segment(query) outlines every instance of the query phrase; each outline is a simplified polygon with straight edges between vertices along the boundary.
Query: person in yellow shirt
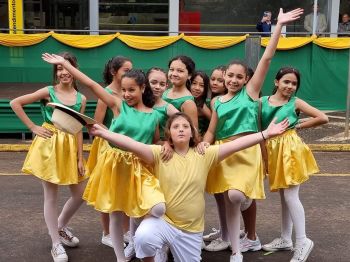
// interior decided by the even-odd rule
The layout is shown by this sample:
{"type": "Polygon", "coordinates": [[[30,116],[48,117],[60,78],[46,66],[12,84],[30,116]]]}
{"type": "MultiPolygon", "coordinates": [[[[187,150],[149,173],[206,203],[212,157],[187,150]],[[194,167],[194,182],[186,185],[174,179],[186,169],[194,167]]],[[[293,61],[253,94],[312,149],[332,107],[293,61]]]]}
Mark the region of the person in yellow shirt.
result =
{"type": "Polygon", "coordinates": [[[283,132],[288,124],[288,121],[284,121],[277,125],[273,123],[264,131],[242,137],[230,142],[219,145],[210,146],[203,152],[195,152],[195,147],[199,141],[197,132],[190,118],[182,112],[178,112],[169,118],[165,129],[167,141],[173,146],[174,156],[167,162],[161,161],[161,146],[143,144],[123,135],[111,132],[96,124],[89,128],[91,134],[105,139],[119,147],[132,152],[146,163],[154,166],[154,174],[159,179],[160,185],[165,197],[166,205],[166,214],[161,218],[147,217],[142,221],[135,234],[135,242],[136,256],[144,261],[154,261],[154,257],[157,251],[165,245],[169,247],[176,261],[200,261],[202,237],[204,226],[204,214],[205,206],[204,191],[209,170],[219,162],[234,152],[244,149],[283,132]]]}

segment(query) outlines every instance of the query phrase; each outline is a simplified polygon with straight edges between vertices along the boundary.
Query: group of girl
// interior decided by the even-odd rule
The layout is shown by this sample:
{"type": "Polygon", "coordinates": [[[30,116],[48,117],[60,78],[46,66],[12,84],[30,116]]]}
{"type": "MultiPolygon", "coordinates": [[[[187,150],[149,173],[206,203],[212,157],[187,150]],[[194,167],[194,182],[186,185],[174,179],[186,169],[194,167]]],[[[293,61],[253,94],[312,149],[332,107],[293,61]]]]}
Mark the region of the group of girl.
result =
{"type": "Polygon", "coordinates": [[[208,245],[207,250],[216,251],[218,243],[231,248],[230,262],[244,260],[241,252],[260,249],[255,230],[256,199],[265,199],[263,181],[266,169],[269,175],[270,191],[280,191],[282,210],[282,236],[263,246],[263,250],[274,251],[292,249],[292,226],[295,226],[296,241],[292,261],[305,261],[313,248],[313,242],[306,237],[304,211],[298,195],[300,185],[307,180],[310,174],[319,171],[311,152],[298,136],[295,129],[311,127],[327,122],[327,117],[321,112],[294,96],[300,85],[300,74],[295,68],[287,67],[279,70],[274,81],[275,89],[271,96],[260,98],[261,88],[277,46],[283,25],[299,18],[304,11],[298,8],[284,14],[281,8],[275,30],[254,74],[249,78],[249,71],[243,62],[234,60],[225,67],[215,67],[209,79],[205,73],[195,70],[195,63],[188,56],[178,56],[170,60],[167,74],[161,68],[151,68],[146,75],[142,71],[133,69],[131,61],[123,57],[115,57],[106,64],[104,76],[107,87],[103,87],[78,70],[75,58],[66,52],[58,55],[43,54],[43,60],[54,65],[55,84],[11,101],[11,106],[18,116],[36,136],[25,160],[23,172],[34,175],[41,179],[44,190],[44,216],[52,241],[51,254],[55,262],[69,261],[63,244],[73,247],[79,245],[79,240],[66,225],[84,200],[101,213],[103,228],[102,241],[113,247],[118,261],[130,261],[134,255],[145,261],[166,261],[165,251],[169,248],[176,261],[200,261],[204,220],[204,191],[214,195],[217,203],[221,231],[219,239],[208,245]],[[90,89],[99,98],[94,118],[100,123],[88,128],[91,134],[95,136],[85,171],[82,156],[82,134],[70,135],[55,128],[51,121],[52,109],[46,106],[47,101],[61,103],[83,113],[87,99],[75,89],[75,79],[90,89]],[[22,106],[40,100],[45,122],[42,127],[34,125],[24,111],[22,106]],[[69,185],[72,195],[58,217],[57,193],[58,185],[69,185]],[[130,240],[128,247],[124,250],[123,237],[130,217],[130,240]],[[240,210],[245,209],[245,226],[246,232],[240,232],[240,210]],[[300,123],[297,115],[301,112],[311,117],[300,123]],[[264,144],[267,153],[263,154],[259,143],[264,144]],[[262,154],[267,156],[265,169],[262,154]]]}

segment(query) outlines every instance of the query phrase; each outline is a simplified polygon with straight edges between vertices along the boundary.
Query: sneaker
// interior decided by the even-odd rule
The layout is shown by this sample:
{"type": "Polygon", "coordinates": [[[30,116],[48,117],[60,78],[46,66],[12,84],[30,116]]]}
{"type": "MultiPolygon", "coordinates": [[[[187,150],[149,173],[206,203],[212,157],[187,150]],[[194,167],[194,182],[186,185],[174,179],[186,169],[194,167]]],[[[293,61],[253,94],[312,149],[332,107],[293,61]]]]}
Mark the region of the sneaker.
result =
{"type": "Polygon", "coordinates": [[[130,231],[127,231],[123,236],[123,240],[125,243],[129,243],[130,241],[130,231]]]}
{"type": "Polygon", "coordinates": [[[212,232],[208,234],[203,236],[203,240],[206,241],[212,241],[220,237],[221,237],[221,233],[220,230],[215,229],[217,228],[212,228],[212,232]]]}
{"type": "Polygon", "coordinates": [[[166,245],[164,245],[161,249],[157,249],[156,254],[154,258],[154,261],[157,262],[166,262],[168,261],[168,257],[169,247],[166,245]]]}
{"type": "Polygon", "coordinates": [[[62,229],[58,231],[60,239],[61,242],[65,245],[70,247],[74,247],[78,246],[79,242],[79,239],[73,235],[74,234],[70,231],[73,229],[67,227],[63,227],[62,229]]]}
{"type": "Polygon", "coordinates": [[[228,249],[230,245],[230,242],[225,241],[220,238],[214,240],[204,248],[205,250],[214,252],[216,251],[220,251],[228,249]]]}
{"type": "Polygon", "coordinates": [[[293,258],[289,261],[292,262],[302,262],[306,261],[314,246],[314,244],[312,240],[308,239],[307,238],[305,242],[301,247],[297,247],[293,249],[294,253],[293,258]]]}
{"type": "Polygon", "coordinates": [[[201,245],[201,250],[205,249],[206,245],[203,239],[201,245]]]}
{"type": "Polygon", "coordinates": [[[125,258],[127,262],[131,261],[132,259],[136,257],[136,253],[135,251],[134,244],[133,242],[129,242],[129,243],[125,249],[124,250],[125,258]]]}
{"type": "Polygon", "coordinates": [[[54,262],[66,262],[68,261],[68,257],[64,248],[61,243],[58,243],[52,246],[51,252],[54,262]]]}
{"type": "Polygon", "coordinates": [[[252,240],[247,237],[247,235],[244,236],[244,237],[240,239],[240,252],[255,251],[261,250],[261,243],[258,237],[256,235],[256,240],[252,240]]]}
{"type": "Polygon", "coordinates": [[[262,248],[265,251],[269,251],[271,252],[285,250],[292,250],[293,246],[293,245],[291,241],[290,242],[284,239],[280,238],[276,238],[270,243],[263,245],[262,248]]]}
{"type": "Polygon", "coordinates": [[[240,230],[239,239],[240,237],[240,239],[245,237],[246,236],[246,232],[244,230],[240,230]]]}
{"type": "Polygon", "coordinates": [[[103,244],[109,247],[113,248],[113,246],[110,234],[106,234],[106,235],[103,233],[101,241],[102,243],[103,244]]]}
{"type": "Polygon", "coordinates": [[[242,254],[236,253],[235,255],[231,255],[230,258],[230,262],[243,262],[243,258],[242,254]]]}

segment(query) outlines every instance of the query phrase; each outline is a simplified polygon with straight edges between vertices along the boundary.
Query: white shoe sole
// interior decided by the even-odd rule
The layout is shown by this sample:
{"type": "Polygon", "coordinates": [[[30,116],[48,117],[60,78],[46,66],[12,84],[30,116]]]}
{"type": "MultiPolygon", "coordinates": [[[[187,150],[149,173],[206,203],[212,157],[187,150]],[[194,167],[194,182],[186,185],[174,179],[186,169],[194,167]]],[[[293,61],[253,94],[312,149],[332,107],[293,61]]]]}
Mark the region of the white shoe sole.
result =
{"type": "Polygon", "coordinates": [[[242,253],[250,251],[258,251],[262,249],[262,248],[261,244],[260,246],[251,247],[249,248],[245,248],[240,250],[242,253]]]}
{"type": "MultiPolygon", "coordinates": [[[[310,240],[311,242],[310,248],[308,250],[304,259],[299,262],[305,262],[309,256],[312,250],[313,250],[314,244],[312,240],[310,240]]],[[[290,261],[293,262],[293,260],[290,261]]]]}

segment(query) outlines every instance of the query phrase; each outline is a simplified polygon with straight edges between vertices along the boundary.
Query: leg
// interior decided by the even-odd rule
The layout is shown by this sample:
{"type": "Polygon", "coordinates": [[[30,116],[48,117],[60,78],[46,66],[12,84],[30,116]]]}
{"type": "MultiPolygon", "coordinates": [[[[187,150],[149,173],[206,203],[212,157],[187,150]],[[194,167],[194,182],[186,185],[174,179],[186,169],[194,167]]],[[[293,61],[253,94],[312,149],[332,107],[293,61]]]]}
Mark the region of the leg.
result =
{"type": "Polygon", "coordinates": [[[79,208],[83,202],[82,196],[85,188],[85,182],[81,182],[81,183],[74,185],[70,185],[69,187],[71,192],[71,196],[65,204],[58,219],[58,228],[61,229],[66,226],[71,218],[79,208]]]}
{"type": "Polygon", "coordinates": [[[179,234],[173,242],[173,243],[170,248],[171,251],[174,257],[174,261],[176,262],[180,262],[184,261],[189,262],[196,262],[201,261],[201,251],[202,233],[194,233],[184,232],[179,230],[178,233],[179,234]]]}
{"type": "Polygon", "coordinates": [[[221,236],[222,240],[229,242],[227,241],[229,241],[227,225],[226,218],[226,213],[225,204],[224,193],[219,193],[221,194],[214,194],[214,195],[216,202],[218,213],[220,225],[221,236]]]}
{"type": "Polygon", "coordinates": [[[110,213],[110,225],[109,227],[114,250],[115,253],[117,258],[117,261],[122,262],[127,261],[125,260],[124,249],[123,239],[122,220],[122,212],[118,211],[110,213]]]}
{"type": "Polygon", "coordinates": [[[250,206],[245,210],[241,212],[243,217],[244,225],[245,232],[247,233],[247,238],[251,240],[256,240],[256,201],[254,200],[252,200],[252,202],[250,206]]]}
{"type": "Polygon", "coordinates": [[[58,186],[49,182],[43,181],[42,182],[42,183],[44,191],[44,216],[45,220],[52,242],[53,245],[60,243],[60,241],[58,231],[58,217],[57,196],[58,186]]]}
{"type": "Polygon", "coordinates": [[[109,223],[110,223],[109,219],[109,215],[110,214],[106,213],[101,212],[100,215],[101,213],[101,222],[103,229],[103,233],[104,235],[108,235],[109,233],[109,223]]]}
{"type": "Polygon", "coordinates": [[[239,240],[240,220],[240,208],[241,204],[245,199],[246,198],[244,194],[240,191],[233,189],[226,191],[225,194],[226,216],[227,225],[232,249],[232,254],[240,253],[239,244],[239,240]]]}
{"type": "Polygon", "coordinates": [[[288,242],[292,242],[292,233],[293,225],[289,210],[287,206],[284,193],[284,189],[281,189],[279,190],[281,202],[282,215],[281,228],[281,238],[287,241],[288,242]]]}

